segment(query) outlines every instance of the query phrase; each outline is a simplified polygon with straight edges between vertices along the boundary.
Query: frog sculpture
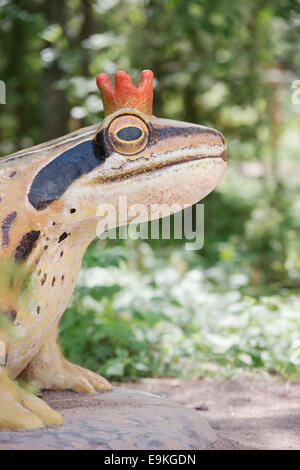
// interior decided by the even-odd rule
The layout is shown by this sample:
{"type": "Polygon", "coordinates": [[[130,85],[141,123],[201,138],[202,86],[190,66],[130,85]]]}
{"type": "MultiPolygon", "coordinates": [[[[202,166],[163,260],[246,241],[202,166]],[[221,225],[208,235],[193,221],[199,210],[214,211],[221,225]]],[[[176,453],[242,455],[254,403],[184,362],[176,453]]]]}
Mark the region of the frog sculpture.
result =
{"type": "Polygon", "coordinates": [[[1,265],[6,266],[8,274],[1,277],[0,317],[7,319],[14,334],[14,341],[7,333],[7,328],[1,327],[0,340],[5,346],[6,355],[0,370],[0,428],[19,429],[35,428],[62,423],[62,417],[42,400],[23,388],[19,379],[33,380],[40,388],[57,390],[70,389],[79,392],[93,393],[97,390],[108,390],[112,387],[106,379],[93,372],[70,362],[63,357],[58,342],[58,324],[73,292],[86,248],[95,237],[99,217],[99,207],[109,203],[118,209],[119,197],[126,197],[128,206],[139,203],[149,207],[154,204],[168,206],[171,214],[174,204],[185,205],[195,203],[207,195],[221,179],[226,168],[225,141],[220,132],[200,125],[159,118],[152,115],[152,72],[144,69],[137,87],[133,85],[130,77],[123,71],[115,73],[115,86],[106,74],[100,74],[96,79],[102,95],[105,117],[101,123],[77,131],[52,141],[13,154],[0,160],[0,212],[1,224],[0,255],[1,265]]]}

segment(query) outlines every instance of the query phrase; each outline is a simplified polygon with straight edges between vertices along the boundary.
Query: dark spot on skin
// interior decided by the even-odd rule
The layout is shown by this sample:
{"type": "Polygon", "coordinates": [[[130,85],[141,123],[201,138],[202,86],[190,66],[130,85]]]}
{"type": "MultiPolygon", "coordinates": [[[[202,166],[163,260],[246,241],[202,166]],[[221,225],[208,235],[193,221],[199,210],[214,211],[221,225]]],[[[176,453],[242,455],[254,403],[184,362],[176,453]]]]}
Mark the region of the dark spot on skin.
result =
{"type": "Polygon", "coordinates": [[[65,151],[56,157],[39,171],[33,181],[28,196],[29,201],[35,209],[40,210],[46,209],[52,202],[59,199],[73,182],[84,174],[88,174],[102,163],[103,159],[103,155],[95,154],[94,148],[92,140],[87,140],[65,151]]]}
{"type": "Polygon", "coordinates": [[[12,309],[9,310],[3,313],[9,318],[9,321],[10,319],[13,323],[14,322],[17,316],[17,314],[16,310],[12,309]]]}
{"type": "Polygon", "coordinates": [[[44,250],[47,250],[48,249],[48,245],[45,245],[44,248],[44,250]]]}
{"type": "Polygon", "coordinates": [[[63,253],[63,249],[60,253],[60,257],[62,257],[64,252],[63,253]]]}
{"type": "Polygon", "coordinates": [[[55,283],[56,277],[54,276],[52,280],[52,287],[53,287],[55,283]]]}
{"type": "Polygon", "coordinates": [[[45,281],[46,283],[47,276],[45,272],[41,280],[41,285],[44,285],[45,281]]]}
{"type": "Polygon", "coordinates": [[[65,276],[63,274],[61,277],[62,282],[63,281],[64,281],[65,276]]]}
{"type": "Polygon", "coordinates": [[[32,250],[35,246],[35,244],[38,239],[40,235],[40,231],[37,231],[33,230],[25,234],[19,243],[16,249],[15,256],[15,260],[18,261],[24,261],[30,254],[32,250]]]}
{"type": "Polygon", "coordinates": [[[52,226],[56,225],[56,222],[54,220],[52,223],[52,226]]]}
{"type": "Polygon", "coordinates": [[[60,243],[65,239],[66,239],[68,235],[65,231],[59,238],[58,244],[59,243],[60,243]]]}
{"type": "Polygon", "coordinates": [[[9,178],[12,178],[16,175],[17,171],[14,171],[9,174],[9,178]]]}
{"type": "Polygon", "coordinates": [[[76,211],[75,207],[74,209],[73,207],[70,211],[70,213],[75,213],[76,211]]]}
{"type": "Polygon", "coordinates": [[[2,224],[2,247],[7,247],[9,244],[9,234],[10,228],[12,224],[16,218],[17,214],[15,211],[7,215],[2,224]]]}
{"type": "Polygon", "coordinates": [[[39,314],[41,309],[41,307],[39,306],[37,306],[37,314],[39,314]]]}
{"type": "Polygon", "coordinates": [[[46,240],[49,241],[50,240],[49,237],[46,237],[46,240]]]}
{"type": "Polygon", "coordinates": [[[41,270],[40,268],[37,274],[39,277],[41,273],[41,270]]]}

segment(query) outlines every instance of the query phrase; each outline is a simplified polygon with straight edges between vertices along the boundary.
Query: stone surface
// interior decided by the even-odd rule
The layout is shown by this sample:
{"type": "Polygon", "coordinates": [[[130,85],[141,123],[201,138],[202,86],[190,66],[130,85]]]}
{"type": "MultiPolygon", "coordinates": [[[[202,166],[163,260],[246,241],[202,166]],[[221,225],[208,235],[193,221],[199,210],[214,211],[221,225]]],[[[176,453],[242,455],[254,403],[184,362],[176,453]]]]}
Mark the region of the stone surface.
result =
{"type": "Polygon", "coordinates": [[[217,435],[205,420],[197,414],[174,401],[153,394],[117,387],[110,391],[94,394],[79,394],[71,391],[57,392],[48,391],[43,393],[43,399],[63,415],[64,421],[63,426],[24,431],[0,431],[0,450],[17,449],[72,449],[127,450],[149,449],[190,450],[211,448],[217,440],[217,435]]]}

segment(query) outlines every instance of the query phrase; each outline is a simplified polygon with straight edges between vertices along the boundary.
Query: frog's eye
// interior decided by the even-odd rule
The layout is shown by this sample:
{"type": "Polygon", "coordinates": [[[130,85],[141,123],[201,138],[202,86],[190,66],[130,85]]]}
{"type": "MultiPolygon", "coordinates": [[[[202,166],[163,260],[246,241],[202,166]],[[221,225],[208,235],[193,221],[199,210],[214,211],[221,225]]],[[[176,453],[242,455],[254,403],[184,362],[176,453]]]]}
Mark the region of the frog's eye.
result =
{"type": "Polygon", "coordinates": [[[119,153],[125,155],[133,155],[142,151],[148,143],[149,137],[149,129],[145,122],[137,116],[126,114],[128,115],[119,116],[112,120],[107,130],[109,141],[114,150],[119,153]]]}

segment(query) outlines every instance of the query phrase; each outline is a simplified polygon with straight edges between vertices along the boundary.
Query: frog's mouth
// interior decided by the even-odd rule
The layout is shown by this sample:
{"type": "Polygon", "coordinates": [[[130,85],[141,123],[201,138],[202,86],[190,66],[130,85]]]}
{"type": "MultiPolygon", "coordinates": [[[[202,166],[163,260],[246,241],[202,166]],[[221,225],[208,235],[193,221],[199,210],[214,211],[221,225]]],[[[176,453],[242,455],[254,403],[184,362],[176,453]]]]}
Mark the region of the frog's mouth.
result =
{"type": "MultiPolygon", "coordinates": [[[[207,157],[187,159],[170,164],[145,170],[141,172],[132,173],[128,172],[116,178],[103,180],[98,183],[101,196],[101,204],[104,199],[111,205],[121,210],[119,202],[121,197],[126,199],[126,207],[141,207],[148,208],[146,212],[142,211],[138,217],[134,216],[134,223],[139,223],[167,216],[199,201],[212,191],[222,178],[226,169],[227,163],[221,156],[207,157]],[[153,207],[157,208],[152,211],[153,207]]],[[[126,223],[132,223],[132,220],[126,219],[126,223]]],[[[132,212],[136,213],[136,209],[132,212]]]]}
{"type": "Polygon", "coordinates": [[[202,165],[205,161],[218,162],[225,168],[227,164],[226,159],[226,151],[224,150],[218,155],[210,155],[196,156],[192,154],[190,155],[184,155],[184,158],[168,159],[162,159],[153,157],[150,159],[145,159],[141,158],[138,162],[126,162],[120,165],[117,169],[113,170],[111,168],[106,171],[105,170],[92,181],[96,183],[104,183],[117,182],[145,175],[145,176],[153,174],[158,172],[179,169],[184,165],[188,163],[195,162],[195,166],[202,165]]]}

